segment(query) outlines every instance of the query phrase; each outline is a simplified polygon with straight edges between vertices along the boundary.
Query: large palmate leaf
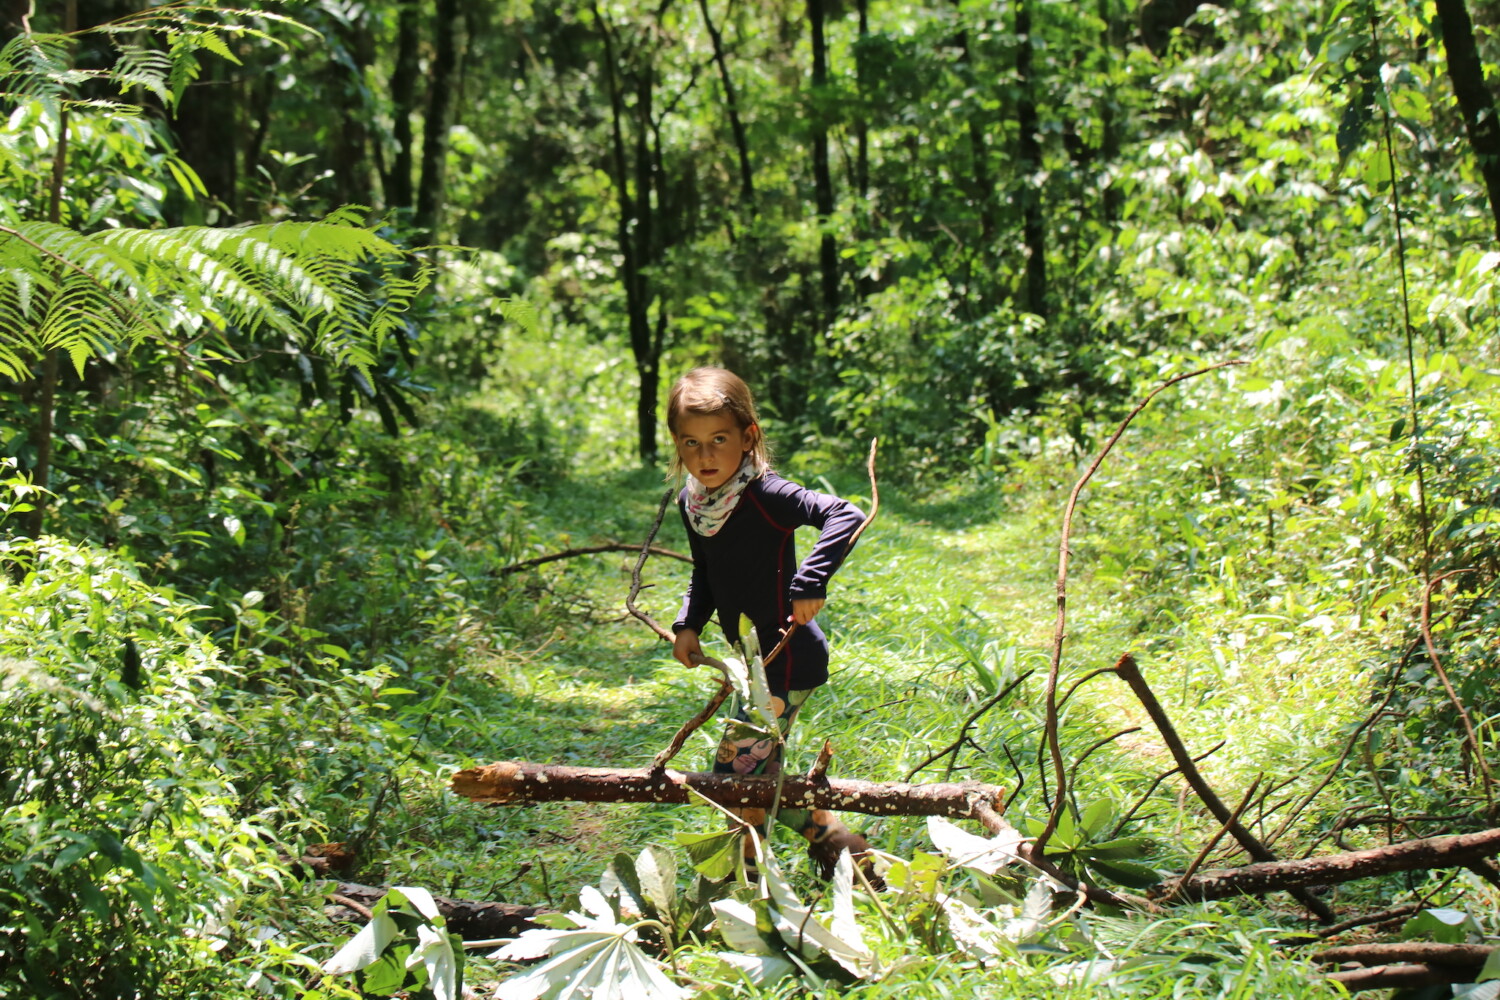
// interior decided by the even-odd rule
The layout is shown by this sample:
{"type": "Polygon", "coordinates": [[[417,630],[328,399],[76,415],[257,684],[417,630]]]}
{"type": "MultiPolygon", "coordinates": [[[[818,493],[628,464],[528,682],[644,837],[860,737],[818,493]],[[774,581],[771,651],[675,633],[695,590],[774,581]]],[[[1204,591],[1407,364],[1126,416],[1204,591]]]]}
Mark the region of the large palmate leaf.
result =
{"type": "Polygon", "coordinates": [[[565,914],[574,927],[557,929],[530,929],[509,944],[490,957],[506,961],[548,960],[502,982],[493,996],[498,1000],[539,1000],[567,996],[586,996],[598,1000],[685,1000],[692,992],[671,982],[656,962],[636,947],[637,925],[620,923],[604,894],[590,885],[580,891],[580,910],[565,914]]]}

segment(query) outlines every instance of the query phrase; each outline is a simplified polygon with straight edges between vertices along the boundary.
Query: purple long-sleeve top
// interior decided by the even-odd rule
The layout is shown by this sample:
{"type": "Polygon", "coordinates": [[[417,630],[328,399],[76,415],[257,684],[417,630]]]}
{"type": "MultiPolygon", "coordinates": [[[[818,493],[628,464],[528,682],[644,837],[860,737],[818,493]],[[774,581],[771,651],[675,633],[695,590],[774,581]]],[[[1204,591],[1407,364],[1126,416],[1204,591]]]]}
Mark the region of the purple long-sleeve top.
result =
{"type": "MultiPolygon", "coordinates": [[[[803,598],[826,598],[828,581],[847,553],[849,541],[864,519],[862,512],[844,499],[806,489],[769,471],[747,485],[739,503],[717,534],[706,537],[695,532],[688,523],[685,489],[677,498],[695,565],[673,632],[689,627],[700,633],[715,612],[728,641],[737,642],[741,613],[753,622],[762,655],[770,654],[791,618],[791,601],[803,598]],[[820,537],[804,561],[798,566],[793,531],[804,524],[820,529],[820,537]]],[[[828,645],[823,633],[815,621],[797,629],[783,652],[766,666],[768,682],[776,694],[824,685],[828,676],[828,645]]]]}

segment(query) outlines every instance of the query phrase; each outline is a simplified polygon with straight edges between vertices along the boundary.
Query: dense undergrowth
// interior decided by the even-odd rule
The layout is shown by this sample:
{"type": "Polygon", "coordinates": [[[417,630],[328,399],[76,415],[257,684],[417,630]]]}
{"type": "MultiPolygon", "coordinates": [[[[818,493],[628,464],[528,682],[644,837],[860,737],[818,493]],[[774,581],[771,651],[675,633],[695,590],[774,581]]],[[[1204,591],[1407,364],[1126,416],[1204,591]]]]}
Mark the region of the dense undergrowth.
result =
{"type": "MultiPolygon", "coordinates": [[[[146,565],[86,541],[8,542],[3,607],[5,754],[4,996],[113,995],[208,996],[338,990],[317,971],[344,934],[322,916],[322,890],[288,863],[317,843],[355,851],[354,881],[424,887],[450,897],[562,905],[616,858],[719,823],[709,811],[623,805],[553,805],[489,811],[454,799],[444,786],[455,768],[502,758],[624,767],[644,764],[713,687],[620,610],[632,559],[625,553],[565,560],[524,574],[497,575],[501,565],[579,544],[643,538],[661,488],[660,473],[625,460],[604,351],[579,342],[563,353],[518,330],[504,380],[434,402],[429,423],[375,448],[401,475],[399,488],[316,486],[286,510],[235,537],[172,545],[146,565]]],[[[1251,826],[1289,857],[1475,827],[1486,805],[1448,699],[1420,649],[1414,470],[1399,427],[1399,375],[1370,360],[1310,356],[1285,342],[1238,368],[1184,382],[1138,418],[1086,494],[1075,532],[1063,685],[1133,652],[1195,754],[1216,746],[1203,769],[1229,799],[1261,779],[1251,826]]],[[[1043,419],[1028,421],[1032,453],[936,480],[884,469],[882,514],[844,570],[823,619],[836,642],[835,677],[798,721],[793,766],[830,738],[842,777],[901,779],[953,740],[976,705],[1028,670],[1032,676],[974,724],[955,754],[926,764],[918,779],[957,775],[1006,785],[1014,822],[1044,815],[1042,686],[1052,626],[1060,509],[1081,463],[1075,440],[1043,419]]],[[[1096,915],[985,962],[952,960],[951,930],[912,909],[892,924],[878,910],[914,904],[857,903],[886,972],[846,995],[1086,996],[1102,987],[1137,996],[1314,995],[1312,968],[1278,946],[1304,924],[1291,905],[1253,901],[1178,907],[1158,919],[1096,915]]],[[[1474,567],[1436,595],[1432,623],[1458,693],[1491,746],[1493,621],[1487,373],[1438,355],[1424,379],[1433,572],[1474,567]]],[[[1173,782],[1161,743],[1121,683],[1092,678],[1065,708],[1061,736],[1078,816],[1110,817],[1083,837],[1141,836],[1138,861],[1163,874],[1182,870],[1216,826],[1173,782]]],[[[1333,888],[1326,899],[1344,913],[1415,899],[1476,914],[1475,933],[1493,934],[1494,890],[1472,876],[1422,875],[1333,888]]],[[[685,981],[736,995],[785,996],[789,986],[747,987],[703,940],[677,954],[685,981]]],[[[863,470],[794,451],[781,461],[786,473],[868,502],[863,470]]],[[[924,823],[889,817],[862,823],[877,848],[908,860],[934,852],[924,823]]],[[[686,571],[670,560],[649,562],[644,607],[669,620],[686,571]]],[[[797,887],[820,892],[794,844],[772,843],[797,887]]],[[[504,970],[476,958],[465,971],[471,985],[501,978],[504,970]]],[[[1168,358],[1142,367],[1142,386],[1184,368],[1168,358]]],[[[707,757],[710,735],[699,734],[682,761],[707,757]]],[[[670,520],[661,542],[686,547],[670,520]]],[[[1209,863],[1237,863],[1226,846],[1209,863]]]]}

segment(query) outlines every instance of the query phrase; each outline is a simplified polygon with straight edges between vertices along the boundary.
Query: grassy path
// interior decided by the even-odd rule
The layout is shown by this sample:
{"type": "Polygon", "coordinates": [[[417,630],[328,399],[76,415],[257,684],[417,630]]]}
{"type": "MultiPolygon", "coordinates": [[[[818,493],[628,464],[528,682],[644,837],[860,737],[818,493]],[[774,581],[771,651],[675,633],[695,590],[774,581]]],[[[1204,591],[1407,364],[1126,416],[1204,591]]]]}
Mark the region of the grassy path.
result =
{"type": "MultiPolygon", "coordinates": [[[[875,780],[900,779],[952,739],[976,704],[1021,671],[1036,671],[1009,700],[980,719],[953,763],[958,775],[1018,788],[1013,813],[1039,811],[1036,762],[1042,739],[1042,693],[1054,620],[1058,497],[1055,490],[999,501],[986,489],[918,502],[887,492],[882,513],[836,580],[821,620],[834,642],[834,676],[800,716],[790,766],[801,769],[826,737],[836,746],[835,774],[875,780]]],[[[602,555],[555,564],[516,580],[519,597],[536,610],[503,646],[471,658],[460,671],[464,719],[448,720],[439,773],[476,762],[516,759],[624,767],[644,765],[717,685],[710,675],[681,668],[648,629],[621,614],[632,557],[602,555]]],[[[1327,764],[1331,732],[1363,710],[1363,686],[1347,683],[1348,640],[1322,630],[1243,621],[1244,614],[1189,601],[1190,619],[1165,623],[1088,579],[1088,563],[1074,561],[1063,682],[1110,663],[1125,649],[1135,651],[1192,749],[1229,742],[1206,766],[1225,798],[1235,799],[1258,771],[1294,777],[1327,764]]],[[[430,830],[431,861],[453,872],[453,895],[536,903],[594,881],[614,854],[672,842],[672,832],[706,830],[716,822],[704,811],[651,806],[570,804],[488,810],[446,800],[430,805],[445,814],[430,830]],[[470,827],[447,844],[438,831],[470,827]]],[[[1070,703],[1062,731],[1065,757],[1075,759],[1102,737],[1136,724],[1145,728],[1094,752],[1077,776],[1079,803],[1105,796],[1122,809],[1168,762],[1156,734],[1119,682],[1099,677],[1070,703]]],[[[602,474],[536,499],[537,532],[560,548],[602,538],[638,540],[654,513],[660,480],[647,472],[602,474]]],[[[1161,838],[1167,867],[1178,865],[1203,837],[1200,814],[1167,787],[1147,815],[1147,831],[1161,838]]],[[[687,568],[659,558],[648,563],[642,605],[660,621],[672,620],[687,568]]],[[[877,845],[898,855],[929,848],[922,823],[902,818],[856,819],[877,845]]],[[[693,769],[709,758],[720,728],[711,722],[690,741],[676,763],[693,769]]],[[[670,515],[659,542],[683,550],[680,524],[670,515]]],[[[929,781],[943,777],[946,761],[922,772],[929,781]]],[[[833,485],[858,501],[857,486],[841,482],[833,485]]],[[[792,858],[802,852],[789,838],[780,842],[792,858]]]]}

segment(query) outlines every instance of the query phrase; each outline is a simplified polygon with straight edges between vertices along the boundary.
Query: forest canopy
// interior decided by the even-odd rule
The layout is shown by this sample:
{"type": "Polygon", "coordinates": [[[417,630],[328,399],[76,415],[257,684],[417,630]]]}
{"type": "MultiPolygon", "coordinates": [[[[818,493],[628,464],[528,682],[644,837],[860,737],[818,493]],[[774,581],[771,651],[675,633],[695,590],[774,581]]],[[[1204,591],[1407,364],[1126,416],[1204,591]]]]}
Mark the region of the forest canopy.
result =
{"type": "MultiPolygon", "coordinates": [[[[1498,644],[1500,151],[1493,10],[1459,1],[880,4],[871,0],[601,2],[15,2],[0,5],[0,714],[0,997],[111,997],[608,996],[1167,996],[1296,995],[1495,996],[1500,974],[1498,644]],[[666,803],[715,792],[700,774],[666,789],[663,749],[720,685],[717,672],[682,668],[641,618],[670,621],[690,572],[683,530],[657,506],[673,444],[663,421],[667,385],[702,363],[734,369],[754,388],[779,473],[875,511],[818,615],[834,642],[833,681],[801,717],[788,765],[809,804],[868,795],[869,864],[818,868],[772,837],[748,877],[721,816],[666,803]],[[653,775],[657,798],[600,798],[588,768],[653,775]],[[560,802],[514,789],[551,780],[560,802]]],[[[676,744],[684,773],[710,755],[728,703],[676,744]]],[[[753,703],[756,653],[724,645],[713,657],[753,703]]]]}

